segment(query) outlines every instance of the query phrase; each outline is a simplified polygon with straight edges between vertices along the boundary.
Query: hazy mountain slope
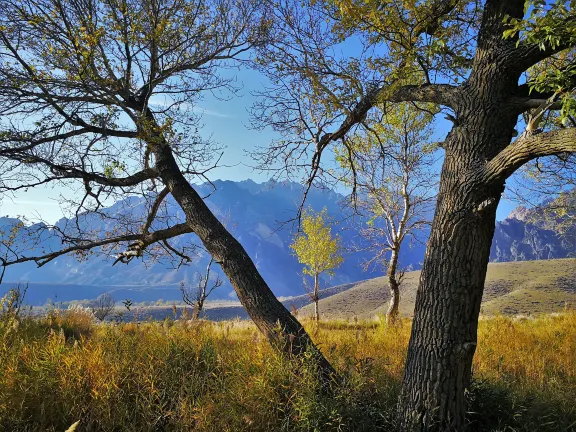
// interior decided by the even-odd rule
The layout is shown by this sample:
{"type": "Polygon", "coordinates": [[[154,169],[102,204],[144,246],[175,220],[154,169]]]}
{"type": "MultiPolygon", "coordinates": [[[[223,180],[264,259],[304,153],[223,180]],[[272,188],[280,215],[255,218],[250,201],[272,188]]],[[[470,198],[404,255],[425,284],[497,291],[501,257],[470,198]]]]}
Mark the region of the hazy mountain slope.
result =
{"type": "MultiPolygon", "coordinates": [[[[251,181],[238,182],[226,181],[215,181],[216,192],[208,185],[196,186],[203,196],[210,195],[206,201],[214,213],[226,219],[229,228],[246,249],[264,278],[278,297],[302,294],[301,266],[289,248],[292,238],[293,224],[281,224],[294,218],[301,201],[303,188],[299,184],[272,182],[258,184],[251,181]]],[[[135,260],[128,265],[112,265],[114,257],[94,256],[80,262],[73,256],[60,257],[40,268],[31,262],[7,268],[4,282],[26,281],[33,283],[66,284],[109,287],[130,285],[168,288],[172,294],[164,296],[155,294],[143,299],[172,298],[181,281],[190,282],[195,280],[197,271],[204,271],[208,258],[205,253],[201,253],[191,265],[176,269],[169,261],[151,262],[135,260]]],[[[342,266],[337,269],[333,278],[323,280],[323,284],[342,284],[364,279],[365,275],[359,265],[368,256],[360,254],[348,254],[342,266]]],[[[336,220],[344,218],[340,205],[343,196],[328,190],[312,190],[306,203],[317,210],[326,207],[330,215],[336,220]]],[[[116,217],[124,212],[144,215],[144,207],[141,198],[131,197],[104,210],[110,217],[116,217]]],[[[26,253],[30,255],[62,248],[60,240],[47,234],[41,245],[26,253]]],[[[96,232],[103,233],[112,229],[112,225],[108,220],[92,217],[81,222],[96,232]]],[[[334,226],[333,231],[341,236],[344,244],[349,244],[358,234],[347,222],[334,226]]],[[[175,246],[188,245],[199,242],[194,235],[184,235],[170,241],[175,246]]],[[[18,223],[17,219],[0,218],[0,230],[9,235],[10,227],[18,223]]],[[[182,212],[176,204],[170,202],[168,212],[179,220],[183,220],[182,212]]],[[[32,231],[41,228],[40,224],[25,229],[19,233],[18,243],[26,244],[27,230],[32,231]]],[[[233,292],[229,284],[214,292],[217,297],[226,298],[233,292]]],[[[56,224],[62,229],[66,226],[73,225],[73,221],[63,219],[56,224]]],[[[55,289],[45,295],[54,299],[55,289]]],[[[405,264],[412,264],[408,255],[405,264]]],[[[65,289],[67,298],[71,291],[65,289]]],[[[138,292],[141,301],[143,292],[138,292]]]]}
{"type": "MultiPolygon", "coordinates": [[[[196,186],[200,194],[209,197],[205,200],[214,213],[227,220],[228,226],[245,248],[276,295],[281,296],[297,296],[304,293],[301,275],[302,267],[289,249],[292,237],[293,224],[281,224],[294,218],[302,197],[303,187],[297,183],[272,181],[260,184],[249,180],[240,182],[215,181],[216,191],[208,184],[196,186]]],[[[112,266],[113,258],[94,256],[80,262],[73,256],[60,257],[39,269],[31,262],[8,268],[4,282],[31,281],[30,299],[33,304],[43,304],[47,298],[67,300],[88,298],[102,290],[112,290],[119,296],[134,297],[134,301],[165,299],[179,299],[179,282],[194,282],[198,271],[204,271],[208,258],[205,253],[199,253],[192,265],[176,268],[167,259],[155,262],[135,260],[129,264],[112,266]]],[[[576,256],[576,238],[558,235],[550,222],[534,224],[538,210],[519,209],[504,221],[497,223],[491,254],[491,261],[512,261],[576,256]]],[[[358,232],[341,207],[343,196],[332,191],[311,189],[307,204],[318,210],[325,207],[338,224],[333,228],[347,246],[353,241],[358,242],[358,232]]],[[[369,275],[360,268],[361,262],[371,257],[366,253],[346,254],[344,264],[337,270],[333,278],[324,277],[321,284],[335,286],[367,279],[369,275]]],[[[404,245],[401,253],[400,266],[409,269],[419,269],[424,256],[426,233],[421,231],[419,238],[423,241],[404,245]]],[[[129,213],[144,216],[145,209],[142,197],[129,197],[102,211],[113,218],[129,213]]],[[[82,218],[80,223],[102,234],[113,229],[113,222],[94,216],[82,218]]],[[[60,240],[44,232],[41,245],[27,255],[45,251],[56,250],[62,247],[60,240]]],[[[199,242],[191,233],[172,240],[174,246],[190,245],[199,242]]],[[[11,227],[18,223],[18,219],[0,218],[0,231],[9,236],[11,227]]],[[[185,219],[182,210],[173,202],[169,202],[168,213],[181,222],[185,219]]],[[[216,298],[234,298],[233,289],[227,284],[214,293],[216,298]]],[[[39,223],[20,232],[17,241],[21,247],[26,245],[27,231],[44,227],[39,223]]],[[[63,219],[56,224],[60,229],[75,225],[75,221],[63,219]]],[[[378,270],[369,276],[382,275],[378,270]]],[[[406,285],[413,283],[407,278],[406,285]]],[[[5,290],[10,284],[0,288],[5,290]]]]}
{"type": "MultiPolygon", "coordinates": [[[[491,261],[504,262],[576,257],[576,226],[573,222],[576,218],[576,200],[570,204],[572,209],[563,216],[552,217],[547,211],[555,205],[553,199],[548,199],[538,206],[530,209],[519,207],[512,212],[504,221],[497,223],[491,250],[491,261]]],[[[573,194],[576,199],[576,193],[573,194]]]]}

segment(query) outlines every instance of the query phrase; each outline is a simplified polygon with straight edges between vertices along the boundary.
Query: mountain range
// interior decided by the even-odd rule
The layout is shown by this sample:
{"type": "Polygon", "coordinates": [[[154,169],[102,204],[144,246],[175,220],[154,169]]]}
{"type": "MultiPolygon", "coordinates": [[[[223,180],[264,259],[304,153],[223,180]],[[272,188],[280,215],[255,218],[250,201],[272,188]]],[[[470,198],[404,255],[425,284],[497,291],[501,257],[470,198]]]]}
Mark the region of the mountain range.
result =
{"type": "MultiPolygon", "coordinates": [[[[226,217],[228,227],[249,253],[264,278],[277,296],[296,296],[303,293],[302,268],[289,247],[295,231],[293,220],[301,203],[303,187],[297,183],[269,181],[261,184],[248,180],[239,182],[227,181],[216,181],[211,185],[205,184],[196,186],[199,193],[207,197],[206,202],[215,214],[226,217]]],[[[164,299],[174,300],[179,298],[179,286],[181,282],[194,283],[200,271],[204,271],[209,258],[205,252],[199,250],[191,264],[177,268],[174,263],[165,259],[154,261],[134,260],[127,265],[112,265],[114,258],[103,254],[88,256],[62,256],[39,268],[32,262],[7,267],[3,286],[5,290],[16,281],[29,282],[28,301],[32,304],[44,304],[47,298],[57,298],[62,301],[91,298],[105,291],[116,291],[116,298],[130,298],[136,301],[164,299]]],[[[560,235],[548,224],[544,226],[533,222],[531,210],[519,209],[497,225],[491,252],[491,261],[512,261],[571,257],[576,255],[574,236],[560,235]]],[[[307,199],[307,205],[318,211],[325,207],[333,220],[333,232],[341,236],[344,247],[358,241],[358,224],[363,222],[342,209],[343,195],[328,189],[312,189],[307,199]]],[[[321,283],[325,286],[345,284],[383,275],[382,269],[375,269],[367,275],[360,265],[371,256],[367,253],[345,253],[345,261],[332,277],[325,276],[321,283]]],[[[127,209],[134,215],[145,215],[144,197],[129,197],[103,210],[107,218],[91,217],[83,222],[96,232],[104,233],[113,229],[113,225],[127,209]]],[[[411,270],[420,269],[425,250],[425,243],[414,241],[405,246],[401,255],[401,266],[411,270]]],[[[44,251],[56,250],[62,247],[61,240],[44,228],[40,243],[26,253],[30,255],[44,251]]],[[[16,243],[23,245],[30,233],[46,227],[40,224],[26,226],[17,232],[16,243]]],[[[19,223],[18,219],[3,217],[0,221],[0,232],[10,236],[10,228],[19,223]]],[[[192,233],[173,239],[173,246],[197,244],[198,240],[192,233]]],[[[214,298],[235,298],[231,285],[225,284],[214,292],[214,298]]],[[[183,220],[182,210],[174,203],[169,201],[167,211],[177,220],[183,220]]],[[[55,224],[57,230],[73,225],[74,220],[63,218],[55,224]]],[[[420,232],[419,238],[426,238],[427,232],[420,232]]]]}

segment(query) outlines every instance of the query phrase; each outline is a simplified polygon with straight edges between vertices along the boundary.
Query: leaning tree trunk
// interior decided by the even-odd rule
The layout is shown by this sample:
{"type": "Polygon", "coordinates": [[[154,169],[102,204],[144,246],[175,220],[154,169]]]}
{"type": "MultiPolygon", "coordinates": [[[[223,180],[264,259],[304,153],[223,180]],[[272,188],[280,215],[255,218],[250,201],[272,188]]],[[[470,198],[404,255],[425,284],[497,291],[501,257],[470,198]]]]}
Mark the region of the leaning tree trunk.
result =
{"type": "Polygon", "coordinates": [[[453,103],[456,116],[455,124],[444,143],[445,155],[436,210],[416,298],[415,312],[399,406],[401,429],[405,431],[442,430],[465,430],[465,390],[471,383],[471,367],[477,341],[477,327],[491,244],[495,227],[496,209],[504,188],[504,181],[488,183],[483,170],[487,162],[510,143],[517,120],[518,111],[511,101],[511,89],[517,88],[520,72],[515,70],[509,53],[514,51],[515,41],[502,39],[504,13],[514,17],[522,14],[522,5],[515,2],[512,8],[508,2],[488,1],[485,8],[485,16],[480,33],[473,70],[467,82],[461,86],[457,100],[453,103]]]}
{"type": "Polygon", "coordinates": [[[334,369],[315,345],[301,324],[282,304],[272,292],[256,268],[253,262],[242,246],[225,228],[209,209],[204,201],[189,183],[181,172],[168,144],[163,142],[153,144],[156,166],[164,183],[185,213],[187,222],[228,277],[240,301],[255,324],[271,343],[282,352],[290,356],[294,355],[303,358],[307,351],[311,353],[318,369],[319,378],[326,384],[336,377],[334,369]]]}
{"type": "Polygon", "coordinates": [[[386,319],[387,323],[392,325],[396,323],[398,317],[399,311],[399,305],[400,297],[398,279],[397,281],[396,275],[398,260],[398,254],[396,248],[392,252],[391,260],[388,266],[387,273],[388,283],[391,297],[386,315],[386,319]]]}

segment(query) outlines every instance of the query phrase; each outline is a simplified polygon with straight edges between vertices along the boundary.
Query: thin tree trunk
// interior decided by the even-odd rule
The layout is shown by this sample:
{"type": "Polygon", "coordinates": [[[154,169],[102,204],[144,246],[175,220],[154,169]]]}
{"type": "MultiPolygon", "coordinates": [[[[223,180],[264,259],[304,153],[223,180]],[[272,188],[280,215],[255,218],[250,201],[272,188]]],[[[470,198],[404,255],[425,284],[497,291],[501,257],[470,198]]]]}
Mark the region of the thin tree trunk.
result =
{"type": "Polygon", "coordinates": [[[320,319],[319,308],[319,274],[317,273],[315,274],[314,287],[314,295],[313,293],[315,319],[317,327],[318,327],[320,319]]]}
{"type": "Polygon", "coordinates": [[[506,2],[491,0],[486,2],[484,19],[480,33],[473,71],[460,93],[455,109],[456,119],[454,127],[444,142],[445,155],[436,210],[418,289],[413,323],[399,405],[401,426],[402,431],[447,430],[461,431],[465,429],[465,391],[471,383],[471,367],[477,341],[477,326],[492,240],[495,228],[496,209],[505,184],[488,184],[481,168],[510,143],[519,112],[510,104],[510,89],[516,88],[521,73],[515,71],[508,55],[515,49],[515,41],[502,39],[504,15],[522,16],[522,2],[506,2]]]}
{"type": "Polygon", "coordinates": [[[187,222],[228,277],[240,301],[255,324],[271,343],[283,353],[304,358],[304,352],[310,352],[317,366],[319,378],[326,383],[332,381],[336,376],[335,370],[316,346],[300,323],[282,304],[272,292],[241,245],[225,228],[209,209],[204,201],[192,187],[182,174],[167,143],[153,145],[157,168],[163,181],[185,213],[187,222]]]}
{"type": "Polygon", "coordinates": [[[396,323],[398,317],[399,311],[399,303],[400,299],[399,286],[398,281],[396,276],[398,260],[398,253],[396,249],[393,249],[391,259],[387,271],[387,275],[390,293],[391,296],[387,312],[386,319],[388,324],[393,325],[396,323]]]}
{"type": "Polygon", "coordinates": [[[193,311],[192,320],[198,320],[203,307],[203,306],[200,302],[196,302],[196,303],[194,306],[193,311]]]}

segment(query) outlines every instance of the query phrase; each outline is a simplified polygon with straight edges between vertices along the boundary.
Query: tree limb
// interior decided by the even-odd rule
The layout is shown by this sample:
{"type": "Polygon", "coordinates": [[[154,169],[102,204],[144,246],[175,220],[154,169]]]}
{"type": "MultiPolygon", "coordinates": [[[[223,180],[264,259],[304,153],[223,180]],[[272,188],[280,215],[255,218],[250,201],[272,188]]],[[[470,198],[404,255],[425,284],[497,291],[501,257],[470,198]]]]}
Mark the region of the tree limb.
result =
{"type": "MultiPolygon", "coordinates": [[[[129,234],[112,237],[94,241],[87,241],[53,252],[47,254],[29,257],[21,256],[11,260],[0,258],[0,265],[4,267],[25,262],[33,261],[40,267],[59,257],[70,253],[90,250],[99,247],[122,242],[133,241],[138,242],[129,246],[128,251],[121,253],[120,257],[127,257],[140,256],[142,251],[148,246],[154,243],[184,234],[192,232],[191,228],[185,223],[181,223],[168,228],[159,230],[145,234],[129,234]],[[138,251],[138,254],[132,251],[138,251]]],[[[125,262],[122,259],[118,258],[115,263],[119,261],[125,262]]]]}
{"type": "MultiPolygon", "coordinates": [[[[63,179],[82,179],[85,181],[97,183],[104,186],[117,187],[126,187],[135,186],[147,180],[157,178],[159,174],[156,168],[146,168],[131,175],[124,177],[112,177],[101,174],[86,171],[72,166],[56,164],[47,159],[27,153],[20,155],[13,154],[9,156],[13,160],[18,160],[25,163],[32,164],[41,164],[47,167],[56,176],[52,180],[63,179]]],[[[3,155],[2,150],[0,150],[0,156],[3,155]]]]}
{"type": "Polygon", "coordinates": [[[155,200],[150,211],[143,229],[143,234],[147,234],[156,216],[161,204],[170,192],[166,186],[158,195],[155,200]]]}
{"type": "MultiPolygon", "coordinates": [[[[521,43],[517,49],[514,58],[515,65],[523,71],[526,70],[540,62],[560,52],[573,47],[574,46],[574,42],[573,38],[567,35],[564,39],[560,41],[554,46],[547,44],[543,50],[541,44],[535,43],[527,44],[521,43]]],[[[564,21],[564,26],[568,27],[573,24],[576,19],[576,16],[569,16],[564,21]]],[[[559,27],[563,27],[561,24],[559,27]]]]}
{"type": "Polygon", "coordinates": [[[441,24],[441,19],[452,11],[456,7],[460,0],[437,0],[430,7],[430,13],[426,15],[425,19],[420,22],[414,29],[414,33],[417,37],[424,33],[433,36],[440,26],[441,24]]]}
{"type": "Polygon", "coordinates": [[[525,133],[503,150],[495,157],[487,163],[484,169],[484,178],[489,183],[503,182],[513,173],[524,164],[536,158],[566,153],[576,152],[576,128],[568,128],[550,132],[540,133],[525,133]]]}
{"type": "Polygon", "coordinates": [[[307,187],[304,193],[303,201],[304,203],[320,168],[320,162],[323,150],[332,142],[344,138],[347,133],[356,125],[362,123],[366,117],[368,111],[379,103],[388,102],[403,102],[405,101],[434,103],[451,107],[456,107],[457,101],[458,87],[446,84],[424,84],[420,85],[404,85],[392,91],[388,86],[380,87],[375,87],[364,96],[348,114],[340,126],[335,132],[324,134],[316,144],[316,150],[313,156],[311,165],[312,169],[311,173],[307,181],[307,187]]]}

